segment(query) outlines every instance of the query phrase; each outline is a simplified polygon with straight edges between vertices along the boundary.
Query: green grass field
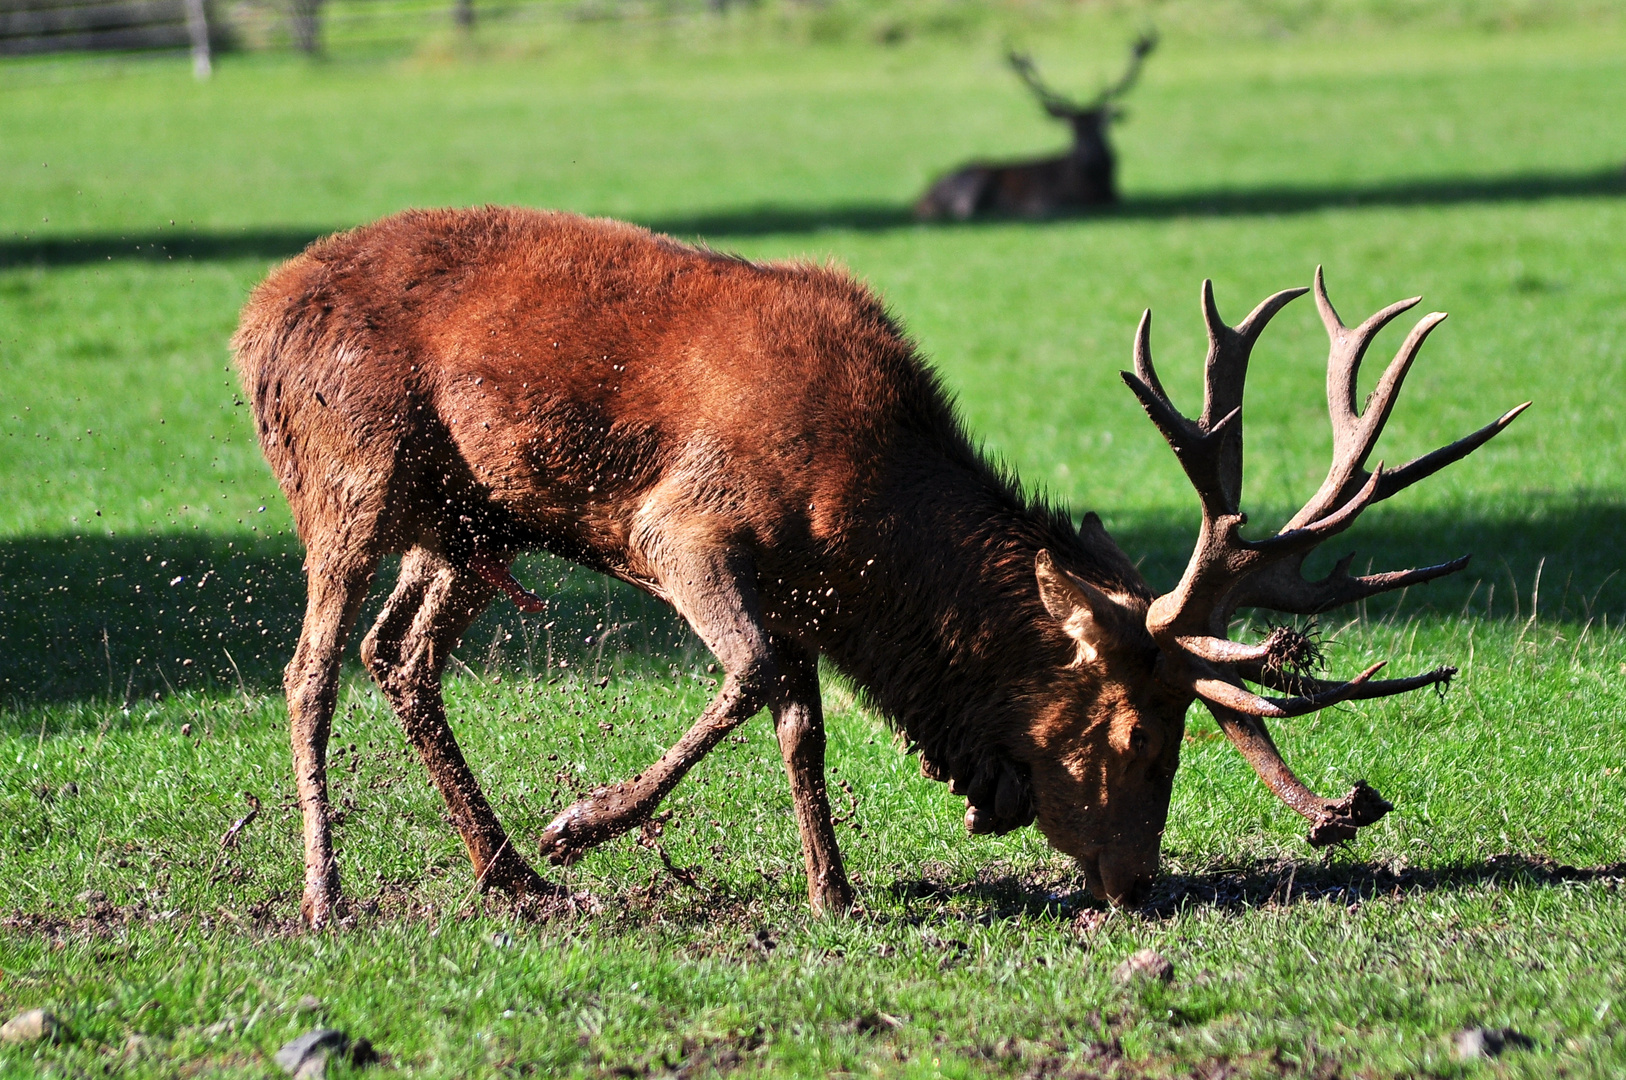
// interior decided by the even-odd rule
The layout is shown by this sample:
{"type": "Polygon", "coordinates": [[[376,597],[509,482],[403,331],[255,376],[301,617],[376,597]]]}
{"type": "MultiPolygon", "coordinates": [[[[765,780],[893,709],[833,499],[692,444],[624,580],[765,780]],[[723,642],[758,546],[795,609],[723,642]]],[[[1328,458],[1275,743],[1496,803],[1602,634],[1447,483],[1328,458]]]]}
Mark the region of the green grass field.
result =
{"type": "MultiPolygon", "coordinates": [[[[277,1046],[320,1023],[372,1039],[385,1075],[1333,1076],[1626,1075],[1626,587],[1620,541],[1626,518],[1626,24],[1606,7],[1566,6],[1539,18],[1406,17],[1407,4],[1274,5],[1260,0],[1182,24],[1177,4],[1119,132],[1125,204],[1092,218],[922,228],[907,207],[931,176],[963,160],[1061,145],[1000,62],[1002,34],[1034,49],[1053,82],[1084,92],[1112,70],[1149,8],[1009,11],[953,22],[937,7],[789,9],[630,23],[485,23],[472,43],[435,35],[411,49],[342,37],[316,65],[273,52],[226,56],[207,85],[174,58],[0,63],[0,1017],[44,1005],[72,1029],[62,1045],[0,1047],[0,1075],[274,1076],[277,1046]],[[1140,310],[1155,308],[1158,364],[1178,403],[1195,408],[1202,341],[1196,289],[1209,276],[1230,319],[1322,265],[1346,322],[1407,294],[1453,316],[1426,347],[1379,453],[1403,461],[1532,398],[1530,413],[1470,460],[1371,512],[1336,548],[1382,569],[1474,552],[1460,578],[1325,620],[1334,668],[1461,666],[1450,693],[1349,706],[1279,725],[1284,753],[1311,785],[1334,794],[1364,776],[1398,806],[1354,845],[1320,854],[1200,711],[1193,711],[1154,901],[1142,910],[1108,910],[1032,829],[997,840],[963,835],[963,802],[929,781],[834,676],[824,689],[859,913],[827,922],[808,915],[788,791],[765,718],[730,739],[675,792],[659,848],[624,837],[569,871],[583,910],[539,924],[478,895],[455,833],[378,693],[354,670],[335,718],[334,794],[351,920],[331,934],[299,930],[300,844],[279,682],[303,609],[299,543],[255,444],[224,344],[251,285],[315,236],[412,205],[515,202],[621,216],[755,257],[835,258],[876,287],[941,370],[986,449],[1078,514],[1095,509],[1156,585],[1172,585],[1191,545],[1198,506],[1173,458],[1118,379],[1140,310]],[[1472,1025],[1515,1028],[1535,1043],[1490,1062],[1457,1062],[1453,1036],[1472,1025]],[[1173,983],[1120,987],[1112,969],[1144,945],[1174,960],[1173,983]],[[264,808],[231,851],[219,839],[248,806],[264,808]]],[[[504,821],[524,846],[575,793],[640,770],[708,700],[710,659],[659,604],[541,557],[520,574],[554,600],[544,617],[495,607],[466,638],[447,691],[459,739],[504,821]]],[[[1327,464],[1323,330],[1303,301],[1280,315],[1255,355],[1249,401],[1249,503],[1258,520],[1278,522],[1313,491],[1327,464]]]]}

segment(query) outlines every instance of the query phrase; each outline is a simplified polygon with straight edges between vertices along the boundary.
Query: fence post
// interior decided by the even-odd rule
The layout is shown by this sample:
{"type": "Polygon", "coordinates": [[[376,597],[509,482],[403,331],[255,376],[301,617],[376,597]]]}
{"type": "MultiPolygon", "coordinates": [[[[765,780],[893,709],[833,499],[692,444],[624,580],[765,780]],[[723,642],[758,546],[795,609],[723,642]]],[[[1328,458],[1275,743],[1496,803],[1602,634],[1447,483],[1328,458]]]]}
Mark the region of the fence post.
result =
{"type": "Polygon", "coordinates": [[[291,0],[290,7],[291,27],[296,46],[304,53],[314,55],[320,52],[320,12],[321,0],[291,0]]]}
{"type": "Polygon", "coordinates": [[[185,0],[187,30],[190,38],[194,76],[201,80],[208,79],[212,73],[212,62],[210,34],[204,0],[185,0]]]}

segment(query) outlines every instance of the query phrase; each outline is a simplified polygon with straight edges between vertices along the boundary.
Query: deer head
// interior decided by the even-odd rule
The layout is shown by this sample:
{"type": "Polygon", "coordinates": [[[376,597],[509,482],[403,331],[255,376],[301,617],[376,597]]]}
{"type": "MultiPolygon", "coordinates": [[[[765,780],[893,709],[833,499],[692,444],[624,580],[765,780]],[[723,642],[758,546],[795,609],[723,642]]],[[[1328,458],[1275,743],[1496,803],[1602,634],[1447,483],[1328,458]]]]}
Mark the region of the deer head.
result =
{"type": "Polygon", "coordinates": [[[1265,300],[1235,328],[1222,322],[1209,281],[1202,284],[1202,305],[1208,332],[1204,405],[1199,419],[1186,419],[1173,407],[1152,366],[1149,310],[1138,325],[1133,372],[1122,375],[1175,453],[1202,503],[1202,520],[1195,549],[1176,589],[1151,601],[1108,593],[1057,567],[1048,552],[1039,553],[1036,570],[1043,605],[1078,647],[1054,712],[1040,720],[1033,783],[1039,826],[1057,848],[1078,858],[1096,895],[1121,901],[1141,898],[1155,872],[1187,708],[1200,699],[1267,786],[1310,823],[1309,841],[1315,847],[1349,839],[1392,807],[1363,781],[1337,801],[1314,794],[1292,773],[1271,739],[1265,720],[1298,716],[1345,701],[1386,696],[1448,683],[1456,669],[1447,667],[1405,678],[1374,680],[1382,662],[1345,681],[1327,681],[1307,673],[1320,659],[1314,640],[1284,626],[1255,645],[1229,639],[1230,619],[1243,606],[1309,617],[1383,592],[1429,581],[1465,567],[1467,557],[1423,568],[1358,577],[1349,575],[1350,554],[1320,580],[1306,580],[1301,567],[1314,548],[1348,528],[1363,510],[1465,456],[1503,430],[1529,403],[1522,404],[1472,434],[1396,469],[1365,466],[1419,348],[1445,315],[1429,314],[1414,327],[1359,412],[1354,392],[1360,364],[1375,334],[1421,298],[1393,303],[1352,329],[1343,324],[1328,299],[1319,267],[1313,291],[1331,342],[1326,389],[1334,436],[1333,463],[1320,489],[1276,535],[1255,541],[1242,538],[1242,395],[1250,350],[1271,317],[1307,289],[1286,290],[1265,300]],[[1290,696],[1261,696],[1246,682],[1290,696]]]}

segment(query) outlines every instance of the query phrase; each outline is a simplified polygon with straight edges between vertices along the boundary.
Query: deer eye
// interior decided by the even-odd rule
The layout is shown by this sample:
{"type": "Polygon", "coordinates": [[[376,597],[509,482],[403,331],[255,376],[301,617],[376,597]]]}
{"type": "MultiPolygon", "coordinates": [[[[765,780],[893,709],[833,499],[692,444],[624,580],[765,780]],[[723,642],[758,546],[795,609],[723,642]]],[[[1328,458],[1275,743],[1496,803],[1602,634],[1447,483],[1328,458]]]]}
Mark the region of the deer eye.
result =
{"type": "Polygon", "coordinates": [[[1130,734],[1129,747],[1134,756],[1138,758],[1145,756],[1149,743],[1149,739],[1144,729],[1137,725],[1130,734]]]}

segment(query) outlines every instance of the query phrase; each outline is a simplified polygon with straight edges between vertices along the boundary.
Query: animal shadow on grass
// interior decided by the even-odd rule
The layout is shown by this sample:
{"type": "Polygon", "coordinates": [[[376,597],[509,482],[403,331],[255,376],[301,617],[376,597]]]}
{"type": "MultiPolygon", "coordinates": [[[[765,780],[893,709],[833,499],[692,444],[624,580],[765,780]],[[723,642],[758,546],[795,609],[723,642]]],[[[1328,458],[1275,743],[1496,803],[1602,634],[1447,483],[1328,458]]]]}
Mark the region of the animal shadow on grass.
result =
{"type": "Polygon", "coordinates": [[[1380,863],[1354,862],[1311,863],[1292,860],[1267,860],[1211,871],[1164,873],[1143,913],[1157,917],[1171,917],[1188,908],[1199,907],[1233,910],[1328,901],[1349,906],[1384,897],[1398,898],[1440,892],[1455,892],[1496,885],[1546,887],[1569,883],[1607,882],[1617,886],[1626,883],[1626,863],[1589,867],[1571,867],[1541,855],[1502,853],[1481,861],[1460,862],[1431,867],[1397,867],[1380,863]]]}
{"type": "MultiPolygon", "coordinates": [[[[281,694],[282,669],[297,642],[305,595],[299,545],[292,537],[231,536],[23,537],[0,541],[0,707],[0,725],[30,724],[15,707],[98,700],[131,707],[137,700],[189,690],[281,694]]],[[[1386,569],[1431,563],[1466,552],[1478,556],[1467,572],[1369,608],[1369,619],[1431,610],[1449,616],[1526,617],[1539,565],[1542,617],[1578,621],[1626,612],[1626,577],[1617,575],[1616,538],[1626,532],[1626,506],[1605,498],[1526,499],[1523,503],[1491,513],[1382,511],[1350,532],[1339,551],[1358,550],[1356,568],[1386,569]]],[[[517,565],[518,576],[550,601],[547,613],[525,617],[498,600],[466,634],[453,668],[599,676],[615,670],[659,670],[710,659],[672,611],[639,591],[547,556],[533,556],[517,565]]],[[[1158,589],[1175,583],[1193,542],[1194,514],[1126,516],[1112,524],[1113,534],[1158,589]]],[[[354,663],[357,643],[394,582],[393,560],[382,567],[345,655],[354,663]]]]}
{"type": "MultiPolygon", "coordinates": [[[[1617,167],[1599,170],[1563,173],[1529,173],[1500,177],[1445,177],[1360,184],[1283,186],[1129,195],[1118,202],[1051,215],[1052,220],[1095,218],[1136,220],[1310,213],[1328,208],[1442,206],[1519,202],[1626,194],[1626,175],[1617,167]]],[[[916,224],[910,207],[881,203],[864,203],[822,208],[805,208],[771,205],[642,221],[654,230],[680,236],[728,237],[813,232],[824,230],[881,231],[916,224]]],[[[968,220],[937,223],[938,228],[963,228],[1010,217],[989,216],[968,220]]]]}
{"type": "MultiPolygon", "coordinates": [[[[1388,897],[1397,898],[1499,885],[1546,887],[1569,883],[1607,882],[1617,887],[1626,884],[1626,863],[1592,867],[1567,866],[1541,855],[1503,853],[1481,861],[1413,868],[1366,862],[1321,863],[1289,859],[1261,860],[1219,869],[1169,870],[1158,877],[1151,899],[1137,911],[1145,918],[1171,918],[1196,907],[1234,911],[1327,901],[1348,906],[1388,897]]],[[[1023,875],[997,865],[980,872],[973,881],[956,881],[927,867],[920,876],[900,879],[887,888],[890,896],[906,905],[905,921],[928,922],[938,918],[941,906],[960,908],[977,921],[1048,917],[1082,917],[1081,923],[1092,924],[1107,907],[1090,896],[1081,875],[1045,872],[1023,875]]]]}
{"type": "MultiPolygon", "coordinates": [[[[1626,195],[1626,174],[1617,167],[1588,171],[1514,174],[1500,177],[1441,177],[1359,184],[1282,186],[1132,195],[1116,203],[1062,216],[1137,220],[1307,213],[1329,208],[1381,206],[1407,207],[1529,202],[1550,199],[1626,195]]],[[[211,261],[288,258],[325,233],[356,224],[352,222],[325,228],[278,228],[220,232],[174,229],[135,233],[104,233],[16,236],[0,241],[0,269],[41,265],[72,265],[127,259],[161,262],[180,260],[211,261]]],[[[719,239],[839,230],[877,232],[917,225],[910,205],[885,202],[864,202],[841,205],[803,206],[773,204],[643,218],[640,223],[662,233],[719,239]]],[[[938,228],[976,228],[980,221],[939,223],[938,228]]]]}
{"type": "MultiPolygon", "coordinates": [[[[282,695],[282,670],[297,643],[306,598],[300,545],[293,538],[146,536],[26,537],[0,541],[0,729],[39,726],[23,717],[19,708],[86,701],[133,707],[137,702],[188,691],[282,695]]],[[[569,673],[595,678],[614,670],[695,662],[701,649],[670,609],[634,589],[544,555],[521,560],[515,571],[549,600],[546,613],[525,618],[505,603],[494,603],[466,635],[451,669],[518,671],[544,677],[569,673]]],[[[359,669],[358,643],[393,585],[397,564],[392,558],[382,566],[346,651],[346,661],[359,669]]],[[[60,713],[51,723],[96,725],[97,715],[60,713]]]]}

